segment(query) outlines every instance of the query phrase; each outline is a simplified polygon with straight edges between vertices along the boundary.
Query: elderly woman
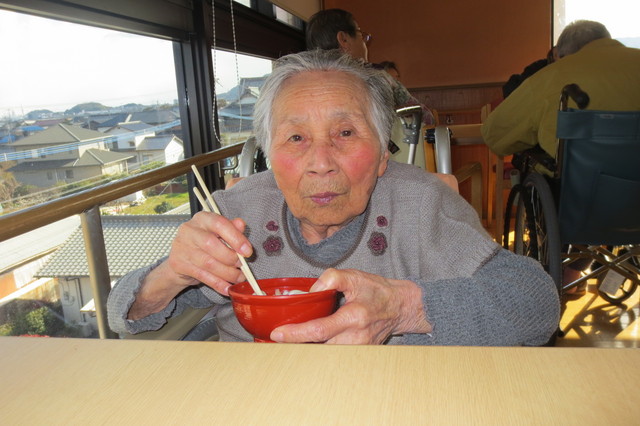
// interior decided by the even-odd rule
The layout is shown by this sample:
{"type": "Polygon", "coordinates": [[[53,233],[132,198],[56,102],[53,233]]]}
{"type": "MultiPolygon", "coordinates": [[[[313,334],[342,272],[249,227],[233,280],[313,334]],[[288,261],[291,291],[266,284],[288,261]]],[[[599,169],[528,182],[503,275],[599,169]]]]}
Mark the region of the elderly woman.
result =
{"type": "Polygon", "coordinates": [[[130,273],[117,283],[109,298],[109,321],[115,331],[132,333],[160,328],[168,317],[179,314],[187,305],[197,307],[214,306],[221,340],[252,341],[251,337],[237,322],[227,296],[229,286],[244,280],[235,252],[247,257],[256,278],[295,276],[319,277],[311,290],[336,289],[344,295],[340,308],[330,317],[276,328],[270,337],[277,342],[316,342],[362,344],[544,345],[556,329],[559,318],[559,300],[553,282],[535,261],[503,251],[484,231],[473,208],[436,177],[417,168],[388,161],[387,142],[394,118],[391,88],[381,73],[340,52],[316,50],[282,57],[267,80],[255,109],[255,132],[273,169],[244,179],[229,190],[213,194],[224,217],[202,211],[180,227],[168,257],[153,266],[130,273]]]}

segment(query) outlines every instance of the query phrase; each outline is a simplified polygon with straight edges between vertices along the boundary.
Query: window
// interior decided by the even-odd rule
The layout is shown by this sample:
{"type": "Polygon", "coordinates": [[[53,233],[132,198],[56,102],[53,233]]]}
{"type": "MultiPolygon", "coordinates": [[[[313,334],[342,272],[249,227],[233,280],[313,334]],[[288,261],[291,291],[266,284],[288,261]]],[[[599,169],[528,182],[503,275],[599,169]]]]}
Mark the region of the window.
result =
{"type": "MultiPolygon", "coordinates": [[[[118,151],[118,142],[112,143],[113,135],[119,140],[130,140],[139,126],[116,132],[112,130],[121,122],[145,123],[149,128],[171,133],[182,139],[172,41],[159,39],[38,17],[22,13],[0,10],[0,50],[9,57],[22,59],[12,62],[11,67],[3,67],[0,83],[0,128],[17,129],[27,121],[34,130],[29,134],[20,133],[15,141],[8,143],[7,161],[0,162],[0,167],[15,178],[14,188],[3,193],[2,204],[6,213],[59,197],[76,190],[77,184],[66,185],[54,182],[48,177],[64,171],[60,168],[71,162],[90,163],[96,157],[100,162],[105,158],[121,157],[120,166],[101,167],[84,167],[82,174],[84,187],[92,187],[120,176],[120,170],[136,173],[141,165],[135,164],[125,167],[128,155],[118,151]],[[44,47],[42,40],[47,40],[47,46],[65,46],[63,50],[44,47]],[[38,154],[37,159],[30,156],[34,149],[38,154]],[[22,196],[18,203],[13,194],[22,196]]],[[[65,170],[66,179],[73,179],[73,171],[65,170]]]]}
{"type": "MultiPolygon", "coordinates": [[[[129,147],[135,147],[134,135],[143,131],[152,134],[162,133],[182,139],[178,102],[178,93],[172,41],[114,31],[8,11],[0,10],[0,47],[9,57],[22,58],[3,69],[0,81],[0,127],[17,128],[27,122],[36,130],[30,135],[22,135],[10,144],[9,159],[0,166],[15,178],[13,189],[2,202],[4,214],[54,199],[134,173],[163,165],[160,161],[154,163],[150,154],[145,164],[141,162],[127,163],[133,157],[129,147]],[[64,46],[64,49],[51,49],[50,46],[64,46]],[[76,164],[74,169],[67,168],[71,162],[76,164]],[[68,140],[59,141],[68,134],[68,140]]],[[[44,229],[33,231],[41,234],[37,244],[29,244],[29,258],[19,270],[0,268],[0,277],[20,277],[21,290],[5,288],[0,298],[16,296],[10,306],[24,307],[24,318],[36,315],[44,326],[23,328],[25,321],[6,322],[0,317],[0,335],[21,333],[61,336],[96,337],[98,324],[93,316],[91,284],[87,272],[72,270],[70,262],[87,261],[64,253],[75,240],[82,241],[78,216],[47,228],[62,230],[75,239],[52,242],[54,235],[44,229]],[[38,298],[41,307],[29,313],[22,300],[38,298]],[[51,255],[52,247],[60,247],[51,255]]],[[[180,214],[190,214],[186,180],[184,176],[100,207],[103,215],[141,215],[163,213],[185,206],[180,214]]],[[[0,252],[5,253],[7,242],[0,242],[0,252]]],[[[15,237],[15,244],[19,246],[20,237],[15,237]]],[[[106,226],[114,226],[105,218],[106,226]]]]}
{"type": "Polygon", "coordinates": [[[554,45],[563,29],[566,25],[576,20],[583,19],[591,20],[600,22],[605,25],[614,39],[618,40],[629,47],[640,48],[640,27],[637,22],[637,0],[611,0],[604,3],[599,0],[554,0],[554,33],[553,35],[554,45]]]}

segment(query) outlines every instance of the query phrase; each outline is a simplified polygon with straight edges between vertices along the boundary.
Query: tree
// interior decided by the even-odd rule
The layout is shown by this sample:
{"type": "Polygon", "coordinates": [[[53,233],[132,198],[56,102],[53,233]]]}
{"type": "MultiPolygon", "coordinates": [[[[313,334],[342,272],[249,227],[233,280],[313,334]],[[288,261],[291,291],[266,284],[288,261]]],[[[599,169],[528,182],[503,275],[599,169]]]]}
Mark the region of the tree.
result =
{"type": "Polygon", "coordinates": [[[19,185],[19,183],[14,177],[13,173],[5,171],[0,166],[0,201],[9,201],[13,196],[14,192],[19,185]]]}
{"type": "Polygon", "coordinates": [[[10,336],[31,335],[65,337],[78,337],[80,333],[76,326],[66,324],[62,314],[62,310],[59,302],[55,303],[51,303],[39,300],[23,300],[19,299],[13,301],[6,305],[4,311],[7,318],[0,318],[3,323],[0,327],[0,336],[10,336]]]}
{"type": "Polygon", "coordinates": [[[163,201],[163,202],[156,206],[155,205],[154,211],[158,214],[163,214],[172,209],[173,206],[169,203],[167,201],[163,201]]]}

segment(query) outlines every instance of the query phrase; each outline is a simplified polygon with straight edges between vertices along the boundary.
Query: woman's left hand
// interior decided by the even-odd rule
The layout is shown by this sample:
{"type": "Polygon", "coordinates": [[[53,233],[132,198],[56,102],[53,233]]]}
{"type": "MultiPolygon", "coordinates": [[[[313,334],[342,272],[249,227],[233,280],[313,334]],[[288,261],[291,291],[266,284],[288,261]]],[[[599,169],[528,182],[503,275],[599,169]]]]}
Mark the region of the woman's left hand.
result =
{"type": "Polygon", "coordinates": [[[318,279],[310,291],[334,289],[344,294],[345,302],[335,313],[329,316],[299,324],[291,324],[278,327],[271,333],[271,339],[277,342],[299,343],[304,342],[322,342],[338,344],[380,344],[386,341],[390,335],[406,333],[429,333],[433,328],[426,319],[425,311],[422,301],[422,291],[414,282],[406,280],[394,280],[356,270],[346,270],[328,269],[318,279]]]}

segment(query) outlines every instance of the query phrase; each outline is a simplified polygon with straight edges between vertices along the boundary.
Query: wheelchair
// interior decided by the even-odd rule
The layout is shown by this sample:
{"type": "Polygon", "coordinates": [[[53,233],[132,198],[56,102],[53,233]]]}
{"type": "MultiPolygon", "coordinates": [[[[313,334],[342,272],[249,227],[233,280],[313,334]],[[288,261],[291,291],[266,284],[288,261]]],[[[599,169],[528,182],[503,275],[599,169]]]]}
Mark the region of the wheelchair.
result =
{"type": "Polygon", "coordinates": [[[640,145],[640,111],[625,112],[585,110],[589,102],[588,95],[574,84],[565,86],[561,92],[557,132],[558,142],[556,160],[537,147],[515,155],[513,163],[520,174],[507,199],[502,245],[515,253],[531,257],[539,261],[555,282],[561,298],[566,291],[595,278],[599,295],[612,304],[621,304],[635,292],[640,282],[640,145]],[[591,263],[590,271],[573,282],[562,284],[563,267],[591,263]],[[574,99],[579,109],[567,108],[568,98],[574,99]]]}

